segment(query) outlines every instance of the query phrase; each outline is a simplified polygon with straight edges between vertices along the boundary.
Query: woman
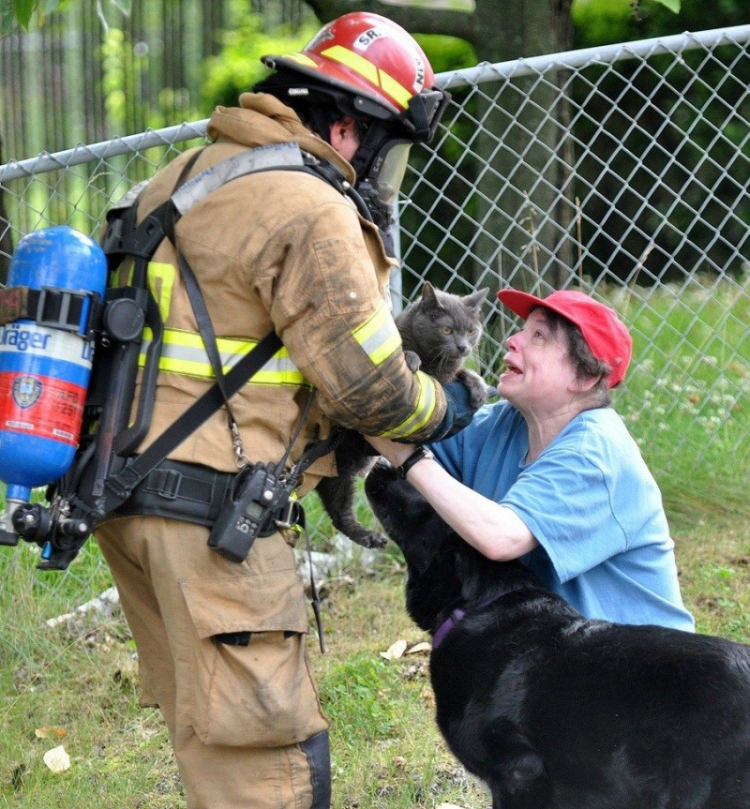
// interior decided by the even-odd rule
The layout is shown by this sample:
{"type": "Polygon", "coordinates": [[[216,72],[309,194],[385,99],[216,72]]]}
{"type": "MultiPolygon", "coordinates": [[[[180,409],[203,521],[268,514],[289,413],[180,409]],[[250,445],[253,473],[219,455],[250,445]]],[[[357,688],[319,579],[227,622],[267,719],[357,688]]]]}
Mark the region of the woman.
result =
{"type": "Polygon", "coordinates": [[[459,535],[487,557],[499,561],[521,558],[555,591],[586,616],[631,624],[657,624],[693,632],[694,620],[682,604],[674,554],[660,491],[620,417],[611,408],[610,390],[623,380],[632,354],[632,339],[614,311],[581,292],[560,290],[543,299],[510,288],[497,293],[500,301],[526,321],[523,329],[508,338],[504,370],[497,385],[501,401],[481,409],[465,430],[428,450],[377,438],[367,439],[403,473],[459,535]]]}

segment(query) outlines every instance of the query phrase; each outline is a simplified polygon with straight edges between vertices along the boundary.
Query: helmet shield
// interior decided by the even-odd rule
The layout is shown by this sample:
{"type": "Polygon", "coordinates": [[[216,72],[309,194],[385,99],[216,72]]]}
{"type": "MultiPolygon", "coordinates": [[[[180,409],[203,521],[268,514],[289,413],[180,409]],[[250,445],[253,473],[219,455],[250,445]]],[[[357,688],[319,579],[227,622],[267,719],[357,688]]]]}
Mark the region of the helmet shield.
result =
{"type": "Polygon", "coordinates": [[[433,138],[447,107],[451,97],[449,93],[438,88],[430,88],[411,98],[407,110],[399,116],[405,127],[412,135],[414,141],[421,141],[429,143],[433,138]]]}
{"type": "Polygon", "coordinates": [[[378,199],[385,205],[393,206],[399,192],[405,173],[412,142],[405,140],[390,140],[382,147],[370,172],[370,178],[377,192],[378,199]]]}
{"type": "MultiPolygon", "coordinates": [[[[374,222],[380,230],[388,255],[394,255],[394,240],[392,231],[394,206],[406,171],[412,140],[396,136],[391,133],[380,138],[375,150],[363,150],[372,156],[364,165],[356,166],[357,176],[356,190],[367,206],[374,222]]],[[[353,163],[357,163],[363,149],[361,148],[353,163]]]]}

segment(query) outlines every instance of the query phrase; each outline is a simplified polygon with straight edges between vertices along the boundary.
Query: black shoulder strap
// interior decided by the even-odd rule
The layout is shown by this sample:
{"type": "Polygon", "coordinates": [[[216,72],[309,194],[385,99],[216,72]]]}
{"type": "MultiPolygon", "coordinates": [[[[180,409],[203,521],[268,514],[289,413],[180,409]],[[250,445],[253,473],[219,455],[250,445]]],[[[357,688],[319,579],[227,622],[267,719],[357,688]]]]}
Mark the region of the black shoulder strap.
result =
{"type": "MultiPolygon", "coordinates": [[[[171,197],[151,211],[140,223],[136,225],[140,195],[149,181],[145,181],[133,187],[107,215],[107,226],[101,242],[102,249],[107,257],[109,273],[113,273],[126,256],[132,256],[136,265],[133,282],[137,286],[146,286],[146,266],[159,245],[166,237],[166,219],[174,207],[171,197]]],[[[203,151],[204,147],[197,150],[185,163],[172,190],[172,194],[184,183],[189,172],[203,151]]]]}
{"type": "Polygon", "coordinates": [[[179,267],[182,278],[211,367],[222,397],[229,429],[238,459],[241,455],[241,444],[235,418],[224,385],[225,376],[220,356],[216,334],[198,281],[187,259],[177,244],[175,226],[180,212],[172,206],[165,218],[165,231],[177,254],[179,267]]]}

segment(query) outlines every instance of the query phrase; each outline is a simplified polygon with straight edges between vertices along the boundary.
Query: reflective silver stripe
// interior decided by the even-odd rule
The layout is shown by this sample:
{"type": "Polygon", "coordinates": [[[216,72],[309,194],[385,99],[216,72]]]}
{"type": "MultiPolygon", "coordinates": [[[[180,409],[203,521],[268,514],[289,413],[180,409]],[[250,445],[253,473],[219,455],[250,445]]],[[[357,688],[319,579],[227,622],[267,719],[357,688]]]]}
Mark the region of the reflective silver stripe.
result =
{"type": "Polygon", "coordinates": [[[378,366],[385,362],[401,345],[401,337],[388,309],[388,305],[384,303],[370,318],[353,331],[353,335],[357,341],[363,348],[370,358],[374,365],[378,366]]]}
{"type": "MultiPolygon", "coordinates": [[[[215,379],[214,374],[200,335],[190,332],[173,329],[166,329],[159,365],[160,371],[204,379],[215,379]]],[[[250,380],[251,384],[274,385],[289,385],[297,387],[310,384],[289,357],[287,349],[283,346],[250,380]]],[[[217,345],[224,372],[228,372],[236,363],[256,345],[257,341],[228,338],[217,338],[217,345]]],[[[138,364],[143,368],[146,353],[152,341],[152,332],[146,328],[138,364]]]]}
{"type": "Polygon", "coordinates": [[[232,156],[202,171],[179,188],[171,198],[177,210],[183,215],[210,193],[233,179],[261,170],[278,168],[282,169],[289,166],[303,166],[304,162],[300,147],[295,143],[280,143],[251,149],[232,156]]]}

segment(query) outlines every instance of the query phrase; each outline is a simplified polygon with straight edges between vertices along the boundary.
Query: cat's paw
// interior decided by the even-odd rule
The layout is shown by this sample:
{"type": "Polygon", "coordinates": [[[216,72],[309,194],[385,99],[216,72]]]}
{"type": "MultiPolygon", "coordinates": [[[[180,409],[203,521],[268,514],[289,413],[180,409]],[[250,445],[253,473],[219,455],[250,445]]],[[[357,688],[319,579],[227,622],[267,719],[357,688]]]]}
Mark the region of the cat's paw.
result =
{"type": "Polygon", "coordinates": [[[421,365],[421,360],[419,356],[416,352],[409,350],[405,350],[404,354],[407,366],[412,373],[416,373],[420,369],[421,365]]]}
{"type": "Polygon", "coordinates": [[[475,372],[468,369],[461,369],[456,375],[456,380],[466,386],[470,394],[470,401],[473,408],[478,408],[484,405],[488,400],[492,394],[493,389],[488,385],[480,375],[475,372]]]}
{"type": "Polygon", "coordinates": [[[349,536],[349,539],[362,547],[370,549],[381,549],[385,547],[388,541],[384,535],[374,531],[364,531],[354,536],[349,536]]]}

